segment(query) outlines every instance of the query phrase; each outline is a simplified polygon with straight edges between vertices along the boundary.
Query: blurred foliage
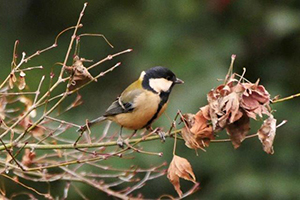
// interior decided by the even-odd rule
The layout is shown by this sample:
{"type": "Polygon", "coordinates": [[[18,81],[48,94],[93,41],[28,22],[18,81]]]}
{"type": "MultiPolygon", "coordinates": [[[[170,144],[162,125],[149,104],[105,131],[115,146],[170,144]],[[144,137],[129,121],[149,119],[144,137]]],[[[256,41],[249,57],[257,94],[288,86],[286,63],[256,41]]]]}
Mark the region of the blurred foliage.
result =
{"type": "MultiPolygon", "coordinates": [[[[102,114],[107,107],[130,82],[137,78],[142,70],[158,65],[166,66],[176,73],[178,77],[184,80],[185,84],[174,89],[167,113],[172,119],[177,110],[195,113],[206,101],[206,93],[215,86],[219,85],[216,78],[224,78],[230,62],[230,54],[236,54],[235,71],[241,74],[243,66],[247,68],[245,77],[253,82],[259,77],[273,97],[278,94],[285,96],[300,92],[300,65],[300,0],[274,1],[240,1],[220,0],[202,1],[190,0],[182,1],[160,0],[138,1],[90,1],[83,20],[84,27],[79,31],[104,34],[116,48],[112,49],[100,38],[83,38],[81,42],[80,56],[89,59],[98,60],[112,53],[132,47],[134,52],[119,57],[93,70],[95,74],[108,68],[118,61],[122,62],[122,66],[81,91],[85,104],[66,114],[64,119],[82,124],[86,118],[92,119],[102,114]]],[[[268,155],[264,152],[258,139],[246,140],[239,149],[234,150],[230,143],[212,144],[206,153],[200,151],[198,158],[193,151],[186,148],[183,142],[179,142],[177,153],[190,161],[198,180],[201,184],[201,190],[189,198],[210,199],[297,199],[300,195],[300,161],[298,157],[300,137],[299,130],[299,98],[274,105],[275,117],[280,121],[287,118],[288,123],[278,130],[274,145],[275,155],[268,155]]],[[[19,52],[25,51],[28,55],[53,43],[55,37],[61,30],[75,24],[84,1],[52,1],[14,0],[0,2],[0,57],[1,69],[0,80],[2,81],[9,71],[14,41],[20,39],[19,52]]],[[[41,75],[58,71],[60,67],[53,64],[63,61],[70,34],[65,34],[59,41],[59,47],[34,59],[29,64],[47,63],[42,71],[34,71],[26,77],[28,84],[34,91],[41,75]]],[[[125,161],[143,165],[148,165],[165,161],[170,162],[173,142],[168,140],[164,145],[156,141],[145,145],[145,149],[165,152],[162,158],[139,156],[134,160],[125,161]]],[[[165,192],[177,195],[165,176],[149,184],[143,191],[149,197],[154,190],[156,194],[165,192]]],[[[166,129],[170,126],[170,122],[166,116],[162,116],[154,126],[162,126],[166,129]]],[[[8,192],[14,190],[15,185],[7,185],[8,192]]],[[[89,191],[87,196],[93,200],[94,194],[89,191]]],[[[190,183],[181,181],[183,189],[190,183]]],[[[63,187],[58,183],[53,187],[63,187]]],[[[117,160],[119,166],[122,162],[117,160]]]]}

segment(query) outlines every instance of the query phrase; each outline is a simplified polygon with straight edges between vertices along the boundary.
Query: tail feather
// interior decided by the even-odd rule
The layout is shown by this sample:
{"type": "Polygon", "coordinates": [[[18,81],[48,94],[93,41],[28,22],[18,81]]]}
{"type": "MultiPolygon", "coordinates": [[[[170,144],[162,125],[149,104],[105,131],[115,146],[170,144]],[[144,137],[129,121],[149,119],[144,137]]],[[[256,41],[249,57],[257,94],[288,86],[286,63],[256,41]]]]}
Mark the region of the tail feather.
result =
{"type": "MultiPolygon", "coordinates": [[[[95,119],[89,122],[88,123],[89,128],[96,124],[100,123],[106,120],[107,118],[103,116],[100,117],[95,119]]],[[[78,129],[77,132],[83,132],[87,130],[87,124],[86,124],[82,126],[80,126],[82,127],[78,129]]]]}

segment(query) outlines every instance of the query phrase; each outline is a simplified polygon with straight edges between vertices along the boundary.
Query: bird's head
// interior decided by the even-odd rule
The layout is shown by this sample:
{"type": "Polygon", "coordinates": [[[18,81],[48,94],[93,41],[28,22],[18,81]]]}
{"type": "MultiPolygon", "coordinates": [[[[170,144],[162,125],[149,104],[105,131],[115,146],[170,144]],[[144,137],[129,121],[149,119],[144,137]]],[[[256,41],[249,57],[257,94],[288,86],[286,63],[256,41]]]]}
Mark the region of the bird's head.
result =
{"type": "Polygon", "coordinates": [[[147,71],[143,71],[140,76],[140,80],[142,80],[142,85],[144,89],[150,90],[156,93],[167,92],[167,93],[171,92],[172,89],[175,84],[180,84],[184,83],[183,81],[176,77],[176,75],[170,70],[164,67],[159,66],[148,69],[147,71]]]}

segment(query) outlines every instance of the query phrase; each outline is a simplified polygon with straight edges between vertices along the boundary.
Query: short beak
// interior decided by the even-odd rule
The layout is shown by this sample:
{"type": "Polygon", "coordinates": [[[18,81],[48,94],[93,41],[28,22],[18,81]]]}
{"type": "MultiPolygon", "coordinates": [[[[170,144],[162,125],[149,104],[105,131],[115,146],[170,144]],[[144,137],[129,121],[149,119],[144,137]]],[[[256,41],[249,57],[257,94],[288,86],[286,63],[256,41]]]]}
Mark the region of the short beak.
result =
{"type": "Polygon", "coordinates": [[[173,82],[176,84],[183,84],[184,82],[184,81],[178,78],[175,78],[177,79],[173,82]]]}

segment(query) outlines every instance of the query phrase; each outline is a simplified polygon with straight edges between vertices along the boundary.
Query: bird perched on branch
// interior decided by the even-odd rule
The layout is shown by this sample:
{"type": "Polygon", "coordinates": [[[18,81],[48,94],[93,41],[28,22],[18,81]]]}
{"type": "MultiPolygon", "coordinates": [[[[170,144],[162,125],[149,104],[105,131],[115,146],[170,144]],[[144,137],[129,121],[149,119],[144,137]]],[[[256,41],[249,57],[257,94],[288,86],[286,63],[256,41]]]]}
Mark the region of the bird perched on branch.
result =
{"type": "Polygon", "coordinates": [[[113,121],[121,126],[118,141],[119,146],[123,146],[122,131],[122,127],[129,129],[136,130],[144,128],[151,129],[151,124],[158,118],[160,117],[167,107],[169,95],[174,85],[185,83],[177,77],[174,73],[165,67],[158,66],[149,69],[141,73],[139,79],[134,82],[125,89],[121,94],[108,108],[104,114],[98,118],[88,122],[88,124],[81,127],[78,131],[84,132],[87,128],[87,125],[90,127],[93,125],[101,122],[107,120],[113,121]]]}

